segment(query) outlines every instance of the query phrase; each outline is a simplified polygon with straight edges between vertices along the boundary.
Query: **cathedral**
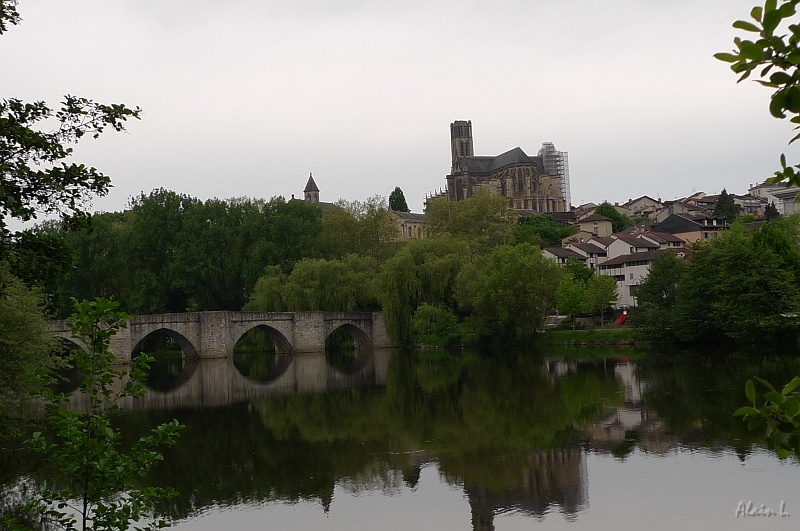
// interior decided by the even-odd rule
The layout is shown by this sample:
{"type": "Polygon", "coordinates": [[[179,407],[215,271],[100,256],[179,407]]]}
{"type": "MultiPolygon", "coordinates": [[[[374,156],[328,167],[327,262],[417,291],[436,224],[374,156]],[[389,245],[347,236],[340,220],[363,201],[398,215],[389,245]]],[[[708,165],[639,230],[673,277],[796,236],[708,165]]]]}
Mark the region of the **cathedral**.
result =
{"type": "Polygon", "coordinates": [[[441,198],[460,200],[468,198],[479,188],[486,188],[492,193],[508,198],[509,207],[518,210],[534,211],[539,213],[568,211],[570,207],[569,181],[567,153],[556,151],[553,143],[545,143],[536,156],[529,156],[518,147],[496,156],[474,156],[471,121],[456,121],[451,124],[451,172],[446,178],[446,190],[426,198],[426,203],[441,198]]]}

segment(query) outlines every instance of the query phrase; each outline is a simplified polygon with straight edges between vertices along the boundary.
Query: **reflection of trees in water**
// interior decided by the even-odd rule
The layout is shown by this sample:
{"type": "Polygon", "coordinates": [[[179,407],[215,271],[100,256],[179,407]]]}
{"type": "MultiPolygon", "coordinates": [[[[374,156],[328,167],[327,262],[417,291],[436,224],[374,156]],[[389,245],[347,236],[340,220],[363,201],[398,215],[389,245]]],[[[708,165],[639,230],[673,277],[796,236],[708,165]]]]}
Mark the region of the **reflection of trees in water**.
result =
{"type": "Polygon", "coordinates": [[[763,438],[760,432],[750,432],[740,418],[732,416],[732,412],[745,404],[744,382],[756,375],[781,385],[800,372],[800,360],[795,353],[769,353],[769,349],[763,349],[757,357],[746,351],[738,351],[731,354],[704,355],[700,352],[690,351],[640,360],[637,366],[638,377],[645,383],[646,389],[642,397],[647,417],[659,419],[656,426],[645,424],[634,433],[640,440],[639,445],[651,451],[662,452],[679,445],[717,449],[731,446],[743,457],[749,453],[753,445],[763,445],[763,438]]]}
{"type": "MultiPolygon", "coordinates": [[[[181,493],[170,510],[183,517],[208,504],[231,504],[252,500],[316,498],[327,507],[337,485],[349,491],[382,490],[391,493],[417,484],[421,467],[436,460],[443,476],[452,484],[484,488],[495,504],[511,504],[532,511],[557,505],[566,511],[578,510],[582,503],[580,462],[553,456],[575,451],[558,449],[577,436],[572,424],[598,407],[591,398],[579,396],[582,391],[609,404],[620,391],[613,374],[594,371],[565,376],[562,380],[551,380],[537,357],[483,358],[474,354],[401,353],[392,357],[386,390],[352,388],[324,394],[304,394],[259,400],[253,403],[222,408],[179,412],[179,420],[187,426],[180,443],[154,473],[165,483],[173,482],[181,493]]],[[[159,415],[165,413],[135,412],[126,417],[159,415]]],[[[160,419],[149,418],[140,424],[151,425],[160,419]]]]}
{"type": "Polygon", "coordinates": [[[288,367],[291,362],[292,354],[285,352],[280,352],[268,331],[258,326],[246,332],[234,347],[233,356],[233,364],[242,376],[257,382],[268,383],[279,377],[288,367]]]}
{"type": "Polygon", "coordinates": [[[558,507],[569,518],[588,504],[585,457],[579,443],[589,440],[588,449],[623,457],[638,447],[650,452],[674,440],[701,446],[731,446],[746,452],[754,438],[730,413],[740,405],[744,380],[757,373],[779,381],[779,373],[795,372],[800,362],[768,359],[760,363],[737,358],[637,359],[635,367],[611,360],[570,358],[547,362],[537,355],[504,353],[493,358],[472,353],[451,354],[444,351],[412,352],[399,352],[391,358],[385,389],[349,388],[323,394],[302,394],[264,399],[244,404],[194,410],[130,412],[121,420],[136,430],[176,417],[187,426],[179,443],[155,470],[155,482],[175,485],[182,494],[162,509],[183,518],[211,505],[232,505],[250,501],[317,499],[326,508],[331,505],[336,485],[352,493],[376,489],[392,493],[417,486],[422,468],[435,462],[445,481],[463,487],[472,505],[475,528],[491,528],[496,513],[510,509],[538,517],[558,507]],[[605,442],[591,430],[606,421],[621,423],[621,432],[605,442]],[[636,377],[640,397],[625,390],[623,379],[636,377]]]}

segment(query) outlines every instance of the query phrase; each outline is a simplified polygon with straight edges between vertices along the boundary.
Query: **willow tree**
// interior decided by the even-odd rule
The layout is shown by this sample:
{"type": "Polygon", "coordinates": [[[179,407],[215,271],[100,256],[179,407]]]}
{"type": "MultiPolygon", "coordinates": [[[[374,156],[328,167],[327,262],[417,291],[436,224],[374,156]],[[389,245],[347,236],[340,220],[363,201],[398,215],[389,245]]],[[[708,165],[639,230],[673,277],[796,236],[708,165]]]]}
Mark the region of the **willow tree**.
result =
{"type": "Polygon", "coordinates": [[[417,308],[423,303],[451,308],[455,308],[454,285],[456,276],[469,255],[469,246],[465,241],[449,238],[434,238],[430,239],[413,240],[406,245],[393,257],[383,264],[377,279],[377,291],[386,322],[388,331],[393,340],[400,343],[407,342],[412,334],[412,318],[417,308]]]}

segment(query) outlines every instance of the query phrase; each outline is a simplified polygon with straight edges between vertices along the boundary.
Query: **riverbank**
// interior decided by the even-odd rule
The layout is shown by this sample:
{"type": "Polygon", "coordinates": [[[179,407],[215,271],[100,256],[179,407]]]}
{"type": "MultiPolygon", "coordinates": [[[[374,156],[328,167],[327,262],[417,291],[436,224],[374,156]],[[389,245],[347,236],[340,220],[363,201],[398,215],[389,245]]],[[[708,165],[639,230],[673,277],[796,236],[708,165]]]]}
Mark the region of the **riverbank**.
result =
{"type": "Polygon", "coordinates": [[[548,330],[537,337],[537,343],[547,345],[630,345],[652,343],[652,339],[641,331],[630,327],[616,327],[612,328],[598,328],[582,330],[548,330]]]}

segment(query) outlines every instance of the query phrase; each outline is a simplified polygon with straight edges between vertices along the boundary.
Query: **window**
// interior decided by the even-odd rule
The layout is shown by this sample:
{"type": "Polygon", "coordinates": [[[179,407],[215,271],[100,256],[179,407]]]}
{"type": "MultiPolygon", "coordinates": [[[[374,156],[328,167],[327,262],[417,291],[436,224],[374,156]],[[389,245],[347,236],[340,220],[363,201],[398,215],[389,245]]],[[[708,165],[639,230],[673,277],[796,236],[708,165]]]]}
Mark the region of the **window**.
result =
{"type": "Polygon", "coordinates": [[[632,280],[633,280],[633,273],[629,273],[629,279],[632,280]]]}

